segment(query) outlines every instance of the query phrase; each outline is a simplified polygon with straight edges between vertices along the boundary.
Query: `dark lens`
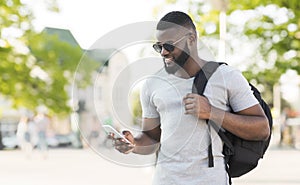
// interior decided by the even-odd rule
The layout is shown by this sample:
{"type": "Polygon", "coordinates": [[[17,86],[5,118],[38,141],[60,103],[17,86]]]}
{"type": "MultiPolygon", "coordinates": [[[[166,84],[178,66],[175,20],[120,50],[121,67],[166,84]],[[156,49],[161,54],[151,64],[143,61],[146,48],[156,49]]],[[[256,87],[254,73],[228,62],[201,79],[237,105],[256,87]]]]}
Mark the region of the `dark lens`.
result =
{"type": "Polygon", "coordinates": [[[175,51],[174,50],[175,46],[169,43],[165,43],[162,45],[161,45],[157,43],[153,45],[153,49],[154,48],[156,52],[161,53],[162,49],[162,47],[169,52],[175,51]]]}
{"type": "Polygon", "coordinates": [[[154,44],[153,47],[156,52],[161,53],[162,50],[162,46],[158,44],[154,44]]]}
{"type": "Polygon", "coordinates": [[[174,50],[174,45],[168,43],[164,43],[166,44],[163,44],[164,49],[165,49],[169,52],[175,51],[174,50]]]}

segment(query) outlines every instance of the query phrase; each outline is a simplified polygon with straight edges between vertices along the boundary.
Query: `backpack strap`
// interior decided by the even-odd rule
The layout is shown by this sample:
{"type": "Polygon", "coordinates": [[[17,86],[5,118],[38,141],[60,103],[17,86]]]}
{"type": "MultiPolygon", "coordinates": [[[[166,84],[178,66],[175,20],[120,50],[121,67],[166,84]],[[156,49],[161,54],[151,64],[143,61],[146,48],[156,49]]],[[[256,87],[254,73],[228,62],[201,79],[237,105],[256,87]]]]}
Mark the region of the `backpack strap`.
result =
{"type": "MultiPolygon", "coordinates": [[[[197,93],[200,95],[204,96],[204,91],[206,86],[209,79],[217,69],[220,65],[224,64],[228,65],[225,63],[211,62],[207,62],[196,75],[194,81],[193,93],[197,93]]],[[[214,166],[212,150],[212,143],[210,131],[210,126],[214,127],[213,128],[218,134],[224,143],[229,149],[228,151],[224,151],[229,155],[233,153],[233,147],[230,141],[226,136],[223,128],[218,125],[211,120],[206,120],[206,122],[208,126],[209,135],[210,135],[209,139],[208,158],[208,163],[209,168],[214,166]]]]}
{"type": "MultiPolygon", "coordinates": [[[[231,185],[232,183],[231,176],[229,172],[228,161],[229,163],[230,155],[231,157],[234,153],[234,147],[231,142],[229,138],[225,135],[225,130],[220,126],[213,121],[211,120],[207,120],[207,124],[208,124],[216,131],[223,142],[225,146],[223,148],[224,160],[226,172],[227,172],[229,180],[229,184],[231,185]]],[[[213,157],[211,153],[210,155],[209,153],[208,158],[211,158],[209,161],[213,159],[213,157]]]]}
{"type": "Polygon", "coordinates": [[[209,79],[221,64],[222,63],[212,62],[207,62],[200,70],[195,76],[194,82],[193,93],[196,93],[203,96],[205,88],[209,79]]]}
{"type": "MultiPolygon", "coordinates": [[[[209,78],[210,78],[220,65],[219,63],[215,62],[207,62],[200,70],[196,75],[194,81],[193,93],[196,93],[200,95],[204,96],[204,91],[207,84],[209,78]]],[[[211,130],[210,127],[209,120],[206,120],[206,122],[208,126],[209,137],[208,156],[208,166],[210,167],[214,167],[213,155],[212,148],[211,130]]]]}

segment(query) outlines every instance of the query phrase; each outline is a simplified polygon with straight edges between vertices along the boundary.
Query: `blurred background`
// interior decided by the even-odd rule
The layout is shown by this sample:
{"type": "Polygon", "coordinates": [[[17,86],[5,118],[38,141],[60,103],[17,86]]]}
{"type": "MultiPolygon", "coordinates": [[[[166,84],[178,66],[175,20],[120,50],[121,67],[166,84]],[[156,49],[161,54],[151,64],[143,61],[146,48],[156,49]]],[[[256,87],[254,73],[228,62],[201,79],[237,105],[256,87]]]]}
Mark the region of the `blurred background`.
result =
{"type": "MultiPolygon", "coordinates": [[[[109,124],[119,128],[123,126],[113,117],[111,101],[111,90],[119,73],[129,65],[138,59],[157,55],[149,47],[142,45],[133,48],[94,48],[93,44],[100,38],[120,27],[132,23],[146,21],[158,21],[167,11],[178,10],[188,12],[197,25],[198,36],[209,49],[216,60],[226,62],[242,71],[246,78],[259,89],[272,110],[274,122],[270,149],[256,171],[236,180],[236,184],[300,184],[300,179],[295,173],[300,171],[300,159],[299,155],[300,141],[300,8],[299,0],[273,0],[249,1],[225,0],[159,0],[155,1],[139,0],[82,1],[60,0],[0,0],[0,165],[0,184],[81,184],[85,183],[92,184],[151,184],[154,166],[148,165],[142,168],[135,168],[119,165],[106,159],[102,154],[101,148],[109,151],[112,147],[99,123],[109,124]],[[81,61],[85,63],[78,69],[81,61]]],[[[128,118],[129,127],[139,129],[140,125],[141,109],[139,102],[139,84],[130,91],[130,107],[131,113],[128,118]]],[[[148,156],[149,165],[156,156],[148,156]]],[[[117,91],[123,91],[121,85],[117,91]]]]}

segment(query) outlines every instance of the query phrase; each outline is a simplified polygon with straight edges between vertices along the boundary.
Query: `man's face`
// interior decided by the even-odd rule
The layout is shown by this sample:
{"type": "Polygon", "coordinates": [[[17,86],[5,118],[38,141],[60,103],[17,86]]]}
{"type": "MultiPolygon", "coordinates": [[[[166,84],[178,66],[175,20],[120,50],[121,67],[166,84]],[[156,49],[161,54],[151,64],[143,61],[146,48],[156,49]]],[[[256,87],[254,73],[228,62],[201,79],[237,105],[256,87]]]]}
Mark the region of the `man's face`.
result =
{"type": "Polygon", "coordinates": [[[158,41],[159,49],[161,49],[160,53],[163,58],[165,69],[169,74],[173,74],[181,68],[183,68],[184,65],[189,57],[189,50],[187,44],[187,40],[189,35],[185,33],[178,33],[178,31],[179,30],[170,28],[171,29],[161,30],[157,31],[157,37],[158,41]],[[165,44],[170,44],[175,47],[169,47],[165,44]]]}

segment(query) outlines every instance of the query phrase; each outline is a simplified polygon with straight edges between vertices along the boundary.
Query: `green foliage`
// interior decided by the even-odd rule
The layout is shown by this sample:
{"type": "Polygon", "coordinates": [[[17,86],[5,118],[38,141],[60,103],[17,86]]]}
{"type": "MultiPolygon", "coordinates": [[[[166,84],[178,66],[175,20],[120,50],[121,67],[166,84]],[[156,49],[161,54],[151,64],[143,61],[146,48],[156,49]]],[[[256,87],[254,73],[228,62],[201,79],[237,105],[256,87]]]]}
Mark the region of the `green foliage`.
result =
{"type": "Polygon", "coordinates": [[[1,72],[0,81],[0,91],[2,95],[5,95],[14,101],[15,105],[18,105],[24,96],[26,100],[31,98],[21,91],[27,90],[31,92],[33,91],[32,86],[37,83],[35,81],[31,86],[24,88],[22,84],[32,82],[29,74],[31,69],[26,65],[26,61],[30,58],[26,52],[19,52],[20,48],[24,47],[24,41],[26,41],[26,35],[30,30],[30,26],[29,22],[31,19],[32,15],[26,6],[21,4],[20,0],[5,0],[0,2],[0,15],[1,13],[0,22],[0,74],[1,72]]]}
{"type": "MultiPolygon", "coordinates": [[[[68,43],[61,40],[56,36],[43,33],[34,33],[31,23],[33,19],[33,15],[30,9],[19,0],[2,0],[0,3],[0,62],[0,91],[1,95],[11,100],[15,108],[24,107],[35,112],[37,106],[43,105],[47,107],[51,113],[63,115],[68,114],[71,110],[68,102],[70,99],[68,92],[73,81],[73,75],[76,71],[82,75],[80,82],[81,87],[86,87],[90,82],[92,71],[101,64],[85,57],[85,65],[77,70],[77,66],[81,59],[83,52],[79,46],[73,46],[68,43]]],[[[47,6],[52,11],[59,11],[55,0],[46,0],[47,6]]]]}
{"type": "MultiPolygon", "coordinates": [[[[244,74],[248,80],[251,80],[258,84],[264,85],[263,86],[264,93],[269,95],[265,97],[272,97],[271,95],[274,84],[278,83],[280,78],[287,70],[292,69],[300,73],[300,5],[299,0],[247,0],[243,1],[233,0],[228,0],[226,5],[222,4],[226,11],[227,17],[239,15],[240,24],[231,24],[227,21],[227,35],[231,38],[247,38],[247,42],[252,43],[260,43],[254,56],[247,60],[253,60],[247,66],[244,74]],[[245,16],[248,12],[255,16],[250,17],[245,16]]],[[[188,6],[190,15],[192,16],[197,25],[197,29],[201,37],[209,36],[210,37],[217,37],[219,30],[218,28],[219,20],[218,16],[220,8],[216,9],[212,5],[204,1],[198,1],[196,2],[190,1],[185,4],[188,6]],[[208,25],[208,24],[216,26],[215,32],[208,33],[205,31],[208,25]],[[210,9],[206,7],[212,7],[210,9]]],[[[231,41],[231,40],[227,40],[227,47],[235,45],[231,41]]],[[[175,4],[182,1],[181,0],[173,1],[171,2],[175,4]]],[[[270,98],[269,103],[273,100],[270,98]]],[[[231,50],[228,47],[227,51],[231,50]]]]}
{"type": "Polygon", "coordinates": [[[134,124],[136,125],[140,125],[141,123],[140,124],[140,120],[142,117],[142,109],[140,101],[140,95],[139,91],[135,91],[132,96],[131,101],[132,116],[134,120],[133,121],[134,124]]]}
{"type": "MultiPolygon", "coordinates": [[[[280,76],[285,73],[289,69],[293,69],[300,73],[299,67],[300,47],[300,39],[296,36],[300,34],[299,29],[300,25],[298,23],[300,20],[300,15],[296,9],[290,9],[282,8],[277,5],[268,5],[264,8],[272,8],[276,11],[285,11],[286,13],[287,20],[278,23],[278,20],[276,23],[276,17],[273,17],[267,14],[262,14],[254,19],[250,19],[245,26],[245,34],[246,34],[255,39],[261,39],[261,44],[259,49],[264,61],[270,61],[270,54],[275,52],[276,56],[274,64],[271,69],[267,69],[259,73],[255,78],[261,83],[265,84],[266,82],[260,80],[260,75],[272,76],[272,78],[269,78],[269,83],[273,84],[278,83],[280,76]],[[257,29],[252,27],[250,25],[254,24],[258,25],[257,29]]],[[[275,1],[280,4],[284,4],[286,3],[279,3],[280,1],[275,1]]],[[[258,12],[257,7],[255,10],[258,12]]],[[[247,69],[251,71],[251,68],[247,69]]]]}
{"type": "Polygon", "coordinates": [[[229,3],[229,8],[228,13],[232,13],[231,12],[239,9],[242,10],[254,9],[260,6],[264,6],[272,4],[278,5],[280,7],[285,7],[292,10],[298,10],[300,9],[300,5],[298,0],[247,0],[243,1],[235,0],[230,0],[229,3]]]}
{"type": "Polygon", "coordinates": [[[73,46],[69,43],[61,40],[57,35],[50,35],[46,33],[41,33],[32,35],[29,40],[29,46],[32,53],[36,59],[36,64],[44,70],[49,75],[51,79],[57,80],[57,83],[71,84],[74,81],[73,76],[75,72],[80,73],[82,77],[79,82],[75,82],[83,88],[90,84],[91,75],[94,70],[99,68],[102,62],[92,60],[91,58],[85,55],[83,50],[78,46],[73,46]],[[84,65],[80,65],[80,69],[77,68],[80,62],[84,62],[84,65]]]}

